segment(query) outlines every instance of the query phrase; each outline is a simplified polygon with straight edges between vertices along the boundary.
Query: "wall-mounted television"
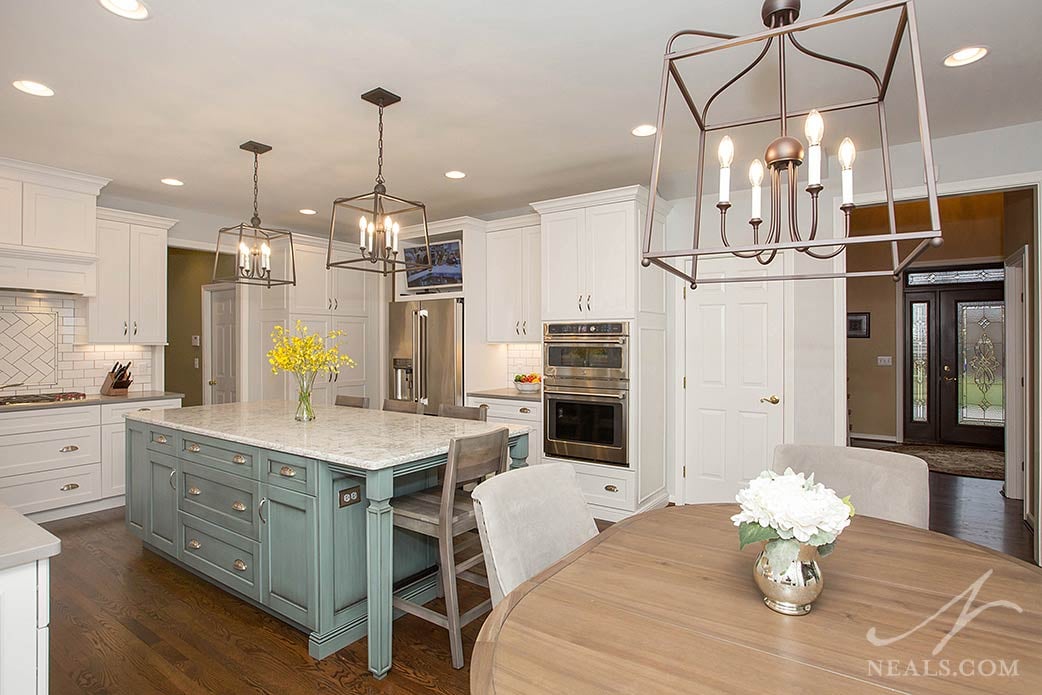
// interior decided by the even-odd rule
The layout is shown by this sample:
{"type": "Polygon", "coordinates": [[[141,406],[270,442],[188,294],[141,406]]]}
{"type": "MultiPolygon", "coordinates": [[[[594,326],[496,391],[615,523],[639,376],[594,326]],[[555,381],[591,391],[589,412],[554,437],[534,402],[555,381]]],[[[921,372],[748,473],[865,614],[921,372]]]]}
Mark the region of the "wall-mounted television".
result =
{"type": "MultiPolygon", "coordinates": [[[[460,239],[430,243],[431,268],[406,271],[406,282],[408,290],[417,291],[439,289],[462,288],[463,284],[460,239]]],[[[428,264],[425,246],[403,247],[404,259],[411,264],[428,264]]]]}

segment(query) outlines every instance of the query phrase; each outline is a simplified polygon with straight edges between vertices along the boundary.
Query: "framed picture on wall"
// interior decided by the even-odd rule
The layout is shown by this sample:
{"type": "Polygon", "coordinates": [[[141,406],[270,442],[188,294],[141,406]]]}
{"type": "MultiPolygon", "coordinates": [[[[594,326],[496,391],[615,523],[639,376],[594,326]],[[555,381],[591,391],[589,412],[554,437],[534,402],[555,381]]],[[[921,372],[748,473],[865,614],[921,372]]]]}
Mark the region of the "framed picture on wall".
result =
{"type": "Polygon", "coordinates": [[[847,313],[847,338],[870,338],[870,313],[866,312],[859,312],[857,313],[847,313]]]}

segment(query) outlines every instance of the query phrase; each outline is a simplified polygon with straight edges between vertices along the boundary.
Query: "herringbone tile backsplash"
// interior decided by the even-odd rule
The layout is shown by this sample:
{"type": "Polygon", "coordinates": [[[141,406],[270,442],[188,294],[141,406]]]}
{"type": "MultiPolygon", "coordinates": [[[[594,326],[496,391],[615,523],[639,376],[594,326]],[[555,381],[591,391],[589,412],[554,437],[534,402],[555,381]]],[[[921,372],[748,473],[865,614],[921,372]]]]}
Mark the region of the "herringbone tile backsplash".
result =
{"type": "Polygon", "coordinates": [[[0,385],[24,382],[25,386],[3,390],[4,394],[31,393],[64,390],[80,391],[90,394],[99,392],[105,376],[116,361],[125,362],[133,360],[134,390],[151,390],[152,350],[146,346],[126,345],[98,345],[86,343],[86,300],[62,295],[9,292],[0,292],[0,385]]]}

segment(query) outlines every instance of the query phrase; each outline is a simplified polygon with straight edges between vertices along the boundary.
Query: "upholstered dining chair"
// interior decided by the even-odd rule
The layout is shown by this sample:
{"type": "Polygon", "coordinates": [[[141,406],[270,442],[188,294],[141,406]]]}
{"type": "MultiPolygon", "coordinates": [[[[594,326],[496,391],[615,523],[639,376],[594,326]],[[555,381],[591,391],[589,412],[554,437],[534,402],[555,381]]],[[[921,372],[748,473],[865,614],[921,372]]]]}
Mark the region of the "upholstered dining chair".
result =
{"type": "Polygon", "coordinates": [[[360,396],[338,395],[335,401],[335,405],[342,406],[368,409],[370,406],[370,400],[368,397],[360,396]]]}
{"type": "Polygon", "coordinates": [[[440,404],[437,416],[482,421],[487,421],[488,406],[484,404],[478,407],[474,407],[460,406],[448,404],[440,404]]]}
{"type": "Polygon", "coordinates": [[[569,463],[556,462],[530,466],[506,472],[480,483],[472,494],[493,606],[497,605],[508,593],[528,579],[545,569],[597,534],[597,527],[577,481],[574,469],[569,463]]]}
{"type": "Polygon", "coordinates": [[[775,448],[772,470],[782,472],[787,468],[815,476],[815,480],[836,491],[841,497],[849,494],[857,513],[928,529],[929,525],[929,470],[927,464],[920,458],[888,451],[838,446],[781,444],[775,448]]]}
{"type": "Polygon", "coordinates": [[[423,405],[418,402],[392,399],[384,399],[382,410],[391,412],[395,412],[415,414],[423,414],[423,405]]]}
{"type": "Polygon", "coordinates": [[[432,488],[394,499],[393,526],[437,539],[440,559],[440,586],[445,599],[446,613],[442,614],[424,606],[401,598],[393,598],[393,607],[448,629],[452,664],[456,670],[464,666],[461,628],[491,610],[491,601],[486,600],[461,615],[457,590],[457,577],[473,584],[488,587],[488,579],[470,570],[482,562],[483,554],[479,552],[468,559],[457,562],[456,555],[479,545],[473,537],[456,542],[457,537],[476,528],[476,514],[470,493],[461,488],[465,485],[505,471],[509,464],[509,429],[502,427],[485,433],[451,438],[441,489],[432,488]]]}

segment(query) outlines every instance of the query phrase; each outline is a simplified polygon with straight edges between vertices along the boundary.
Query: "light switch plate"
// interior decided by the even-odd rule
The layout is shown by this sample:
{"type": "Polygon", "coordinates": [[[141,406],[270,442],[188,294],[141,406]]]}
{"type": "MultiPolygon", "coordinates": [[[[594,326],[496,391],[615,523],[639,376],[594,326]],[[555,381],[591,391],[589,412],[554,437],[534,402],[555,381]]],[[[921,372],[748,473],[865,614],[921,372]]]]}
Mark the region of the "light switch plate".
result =
{"type": "Polygon", "coordinates": [[[191,343],[193,347],[200,347],[201,345],[201,339],[199,335],[193,335],[191,338],[191,343]]]}
{"type": "Polygon", "coordinates": [[[892,356],[877,356],[877,366],[886,366],[888,367],[893,365],[892,356]]]}

